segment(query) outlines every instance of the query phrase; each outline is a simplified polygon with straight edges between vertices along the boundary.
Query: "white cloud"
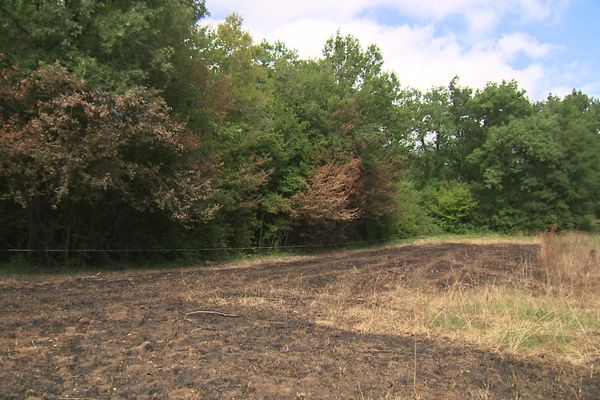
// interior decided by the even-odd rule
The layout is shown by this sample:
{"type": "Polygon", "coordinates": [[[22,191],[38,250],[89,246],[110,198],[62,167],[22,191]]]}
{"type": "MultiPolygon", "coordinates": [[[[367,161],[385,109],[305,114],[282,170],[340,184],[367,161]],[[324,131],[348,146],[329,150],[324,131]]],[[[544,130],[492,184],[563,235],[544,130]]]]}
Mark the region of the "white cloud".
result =
{"type": "Polygon", "coordinates": [[[219,16],[235,11],[264,28],[269,28],[303,18],[330,17],[342,22],[356,17],[363,11],[380,7],[384,7],[414,18],[437,21],[450,16],[463,15],[476,24],[480,24],[479,20],[483,17],[487,21],[497,21],[502,16],[508,14],[514,14],[525,20],[540,20],[552,18],[559,14],[572,0],[442,0],[307,0],[289,0],[285,1],[277,0],[207,0],[207,6],[211,12],[219,16]]]}
{"type": "Polygon", "coordinates": [[[480,34],[489,32],[494,30],[497,26],[502,16],[495,10],[488,8],[487,9],[483,8],[484,9],[479,9],[468,12],[466,15],[467,20],[470,31],[474,34],[480,34]]]}
{"type": "Polygon", "coordinates": [[[590,69],[578,62],[572,62],[565,65],[548,69],[547,76],[548,88],[547,92],[561,97],[571,93],[573,89],[580,90],[587,94],[598,97],[600,93],[600,81],[595,70],[590,69]]]}
{"type": "Polygon", "coordinates": [[[498,47],[509,59],[521,53],[533,58],[541,58],[546,56],[554,49],[558,47],[551,44],[541,43],[534,38],[526,34],[520,33],[503,34],[498,42],[498,47]]]}
{"type": "Polygon", "coordinates": [[[245,26],[258,41],[264,38],[271,41],[282,40],[291,48],[297,49],[301,57],[319,57],[325,41],[339,29],[342,34],[351,34],[359,39],[364,46],[375,42],[382,50],[387,68],[396,72],[404,85],[425,90],[433,86],[446,85],[457,74],[463,84],[481,89],[487,82],[515,79],[534,99],[544,98],[553,85],[547,80],[557,75],[541,62],[558,47],[520,32],[506,33],[499,37],[497,27],[507,18],[517,18],[524,21],[539,20],[551,21],[568,4],[569,0],[393,0],[301,0],[276,1],[272,0],[207,0],[207,6],[214,16],[220,17],[235,11],[245,18],[245,26]],[[382,24],[369,16],[375,7],[404,15],[407,19],[397,25],[382,24]],[[438,28],[448,21],[453,21],[454,30],[442,31],[438,28]],[[525,55],[526,65],[514,66],[514,59],[521,55],[525,55]]]}

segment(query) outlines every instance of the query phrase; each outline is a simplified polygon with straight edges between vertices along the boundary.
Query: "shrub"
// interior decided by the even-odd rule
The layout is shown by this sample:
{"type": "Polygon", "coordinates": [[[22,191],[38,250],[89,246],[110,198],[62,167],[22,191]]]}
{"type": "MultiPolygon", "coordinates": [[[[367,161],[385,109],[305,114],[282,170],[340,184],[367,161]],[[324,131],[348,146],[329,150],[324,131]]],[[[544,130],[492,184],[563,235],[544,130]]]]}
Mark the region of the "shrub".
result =
{"type": "Polygon", "coordinates": [[[455,181],[450,182],[436,183],[429,186],[424,189],[423,198],[424,204],[428,213],[443,230],[450,233],[464,233],[468,228],[469,216],[478,203],[474,199],[469,187],[466,183],[455,181]]]}

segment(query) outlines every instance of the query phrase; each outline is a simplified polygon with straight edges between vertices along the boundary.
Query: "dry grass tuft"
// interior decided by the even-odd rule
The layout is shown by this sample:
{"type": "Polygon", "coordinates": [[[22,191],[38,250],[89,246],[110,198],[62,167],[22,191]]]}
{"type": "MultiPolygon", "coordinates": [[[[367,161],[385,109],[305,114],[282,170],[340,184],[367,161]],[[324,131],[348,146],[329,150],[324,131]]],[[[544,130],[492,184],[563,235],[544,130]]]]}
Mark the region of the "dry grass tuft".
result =
{"type": "Polygon", "coordinates": [[[534,296],[512,289],[493,286],[486,286],[474,291],[459,291],[434,298],[430,304],[428,326],[435,331],[457,339],[464,338],[476,344],[516,353],[534,353],[548,355],[578,363],[591,361],[600,356],[600,343],[597,336],[600,332],[600,314],[598,309],[585,307],[570,299],[547,295],[541,296],[534,296]]]}
{"type": "Polygon", "coordinates": [[[590,301],[589,295],[600,290],[600,235],[589,235],[571,232],[560,234],[551,231],[543,236],[542,243],[541,258],[547,291],[559,291],[561,296],[576,297],[584,297],[590,301]]]}
{"type": "Polygon", "coordinates": [[[418,244],[437,244],[451,242],[471,244],[539,244],[539,237],[534,235],[513,235],[491,234],[474,234],[472,235],[450,235],[430,237],[416,240],[411,243],[418,244]]]}

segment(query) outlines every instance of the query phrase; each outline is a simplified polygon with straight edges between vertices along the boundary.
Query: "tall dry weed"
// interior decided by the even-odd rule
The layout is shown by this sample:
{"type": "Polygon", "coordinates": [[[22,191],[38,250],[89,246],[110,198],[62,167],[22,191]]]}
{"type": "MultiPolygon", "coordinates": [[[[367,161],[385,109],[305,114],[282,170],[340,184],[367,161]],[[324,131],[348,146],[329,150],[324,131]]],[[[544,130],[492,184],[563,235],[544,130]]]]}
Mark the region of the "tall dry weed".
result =
{"type": "Polygon", "coordinates": [[[587,297],[600,294],[600,258],[598,254],[600,250],[600,236],[586,234],[574,232],[559,233],[555,226],[543,236],[542,241],[541,255],[542,269],[546,289],[549,293],[558,292],[568,296],[587,297]]]}

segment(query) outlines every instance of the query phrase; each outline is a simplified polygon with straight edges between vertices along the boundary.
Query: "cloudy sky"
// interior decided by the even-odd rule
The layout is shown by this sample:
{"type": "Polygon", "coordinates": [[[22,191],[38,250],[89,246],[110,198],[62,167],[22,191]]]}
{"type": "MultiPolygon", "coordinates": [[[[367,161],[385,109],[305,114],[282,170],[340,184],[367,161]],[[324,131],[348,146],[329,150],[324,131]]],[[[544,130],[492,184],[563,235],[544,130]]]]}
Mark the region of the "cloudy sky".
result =
{"type": "Polygon", "coordinates": [[[351,34],[359,39],[364,46],[373,43],[381,48],[386,62],[385,67],[396,72],[405,86],[427,89],[433,86],[445,85],[457,74],[462,84],[474,87],[483,87],[486,82],[515,78],[534,100],[544,99],[549,93],[563,95],[576,88],[600,98],[600,0],[206,0],[211,15],[204,23],[217,23],[233,11],[244,17],[244,25],[257,42],[264,38],[271,41],[282,40],[291,48],[297,49],[302,58],[319,57],[325,41],[339,29],[343,35],[351,34]]]}

